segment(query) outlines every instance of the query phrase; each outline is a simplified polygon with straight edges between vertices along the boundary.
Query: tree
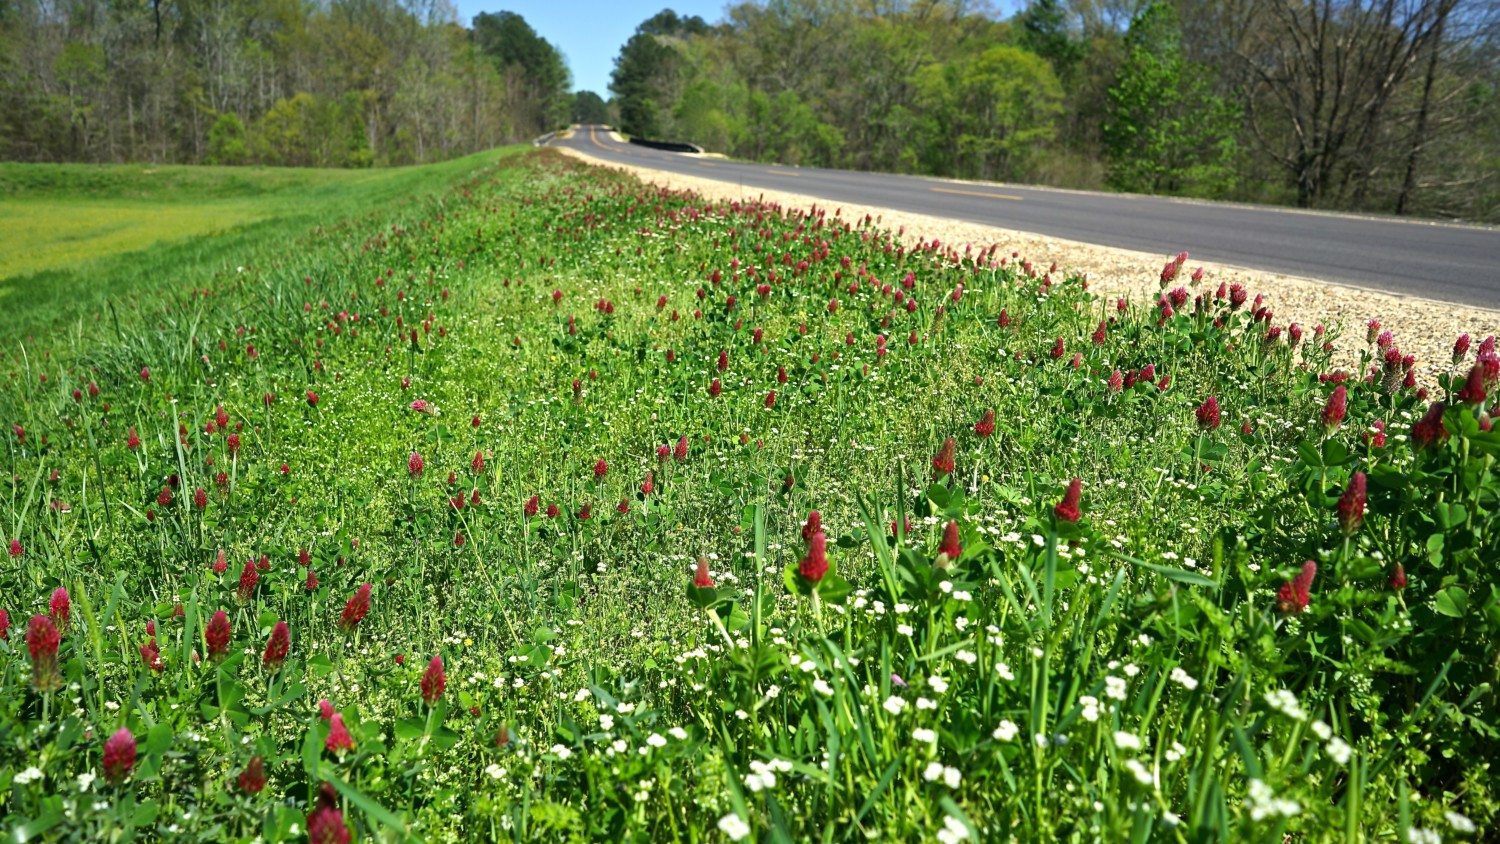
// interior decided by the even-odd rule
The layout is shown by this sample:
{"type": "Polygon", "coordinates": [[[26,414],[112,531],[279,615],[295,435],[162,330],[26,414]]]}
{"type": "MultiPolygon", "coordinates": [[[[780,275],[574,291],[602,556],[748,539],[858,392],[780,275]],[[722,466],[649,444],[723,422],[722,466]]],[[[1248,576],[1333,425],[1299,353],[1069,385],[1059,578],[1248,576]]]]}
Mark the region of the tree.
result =
{"type": "Polygon", "coordinates": [[[1034,156],[1039,155],[1055,134],[1055,120],[1062,110],[1062,89],[1049,64],[1037,55],[1013,46],[1000,45],[975,56],[926,67],[918,76],[917,85],[926,106],[927,161],[931,171],[986,179],[1015,178],[1026,173],[1034,156]]]}
{"type": "Polygon", "coordinates": [[[1259,150],[1276,162],[1294,184],[1298,206],[1316,206],[1362,191],[1373,175],[1380,142],[1393,99],[1420,60],[1440,38],[1443,25],[1458,0],[1243,0],[1236,29],[1244,35],[1236,51],[1251,88],[1247,100],[1249,125],[1259,150]]]}
{"type": "Polygon", "coordinates": [[[1127,55],[1108,94],[1108,113],[1103,132],[1110,187],[1126,191],[1222,196],[1233,186],[1237,151],[1235,139],[1239,115],[1235,103],[1209,93],[1209,69],[1188,62],[1182,55],[1180,30],[1174,8],[1165,2],[1152,2],[1133,20],[1126,38],[1127,55]]]}
{"type": "Polygon", "coordinates": [[[245,126],[238,116],[232,112],[226,112],[218,117],[208,133],[208,163],[222,165],[238,165],[246,163],[248,156],[245,126]]]}
{"type": "Polygon", "coordinates": [[[1048,60],[1059,78],[1065,85],[1069,82],[1077,65],[1086,56],[1086,47],[1084,43],[1076,39],[1068,26],[1066,13],[1060,0],[1034,0],[1019,16],[1018,44],[1048,60]]]}
{"type": "Polygon", "coordinates": [[[604,124],[609,122],[609,110],[608,105],[596,92],[584,90],[577,92],[574,96],[571,111],[571,122],[582,124],[604,124]]]}

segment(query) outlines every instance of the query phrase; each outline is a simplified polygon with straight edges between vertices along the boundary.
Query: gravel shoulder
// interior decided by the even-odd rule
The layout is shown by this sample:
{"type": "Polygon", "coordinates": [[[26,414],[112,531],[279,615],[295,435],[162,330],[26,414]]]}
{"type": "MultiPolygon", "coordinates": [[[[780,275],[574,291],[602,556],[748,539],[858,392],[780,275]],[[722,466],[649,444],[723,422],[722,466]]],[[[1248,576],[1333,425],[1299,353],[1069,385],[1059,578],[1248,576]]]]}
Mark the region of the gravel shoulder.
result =
{"type": "MultiPolygon", "coordinates": [[[[1319,323],[1342,331],[1336,361],[1353,368],[1364,345],[1366,321],[1375,319],[1392,332],[1396,345],[1418,359],[1419,379],[1430,384],[1435,375],[1450,368],[1452,344],[1459,334],[1469,333],[1476,342],[1489,334],[1500,334],[1500,311],[1394,294],[1342,284],[1190,259],[1186,268],[1204,266],[1203,287],[1211,291],[1222,281],[1243,284],[1252,296],[1262,294],[1276,324],[1299,323],[1308,329],[1319,323]]],[[[675,190],[692,190],[711,200],[753,199],[789,207],[837,205],[846,219],[868,214],[878,219],[884,228],[901,231],[904,242],[930,241],[987,247],[992,244],[1041,266],[1056,263],[1061,270],[1086,274],[1095,293],[1124,296],[1136,303],[1152,303],[1160,294],[1158,277],[1167,256],[1096,245],[887,208],[851,205],[809,195],[747,188],[732,183],[607,162],[573,149],[556,149],[590,163],[631,173],[642,180],[675,190]]]]}

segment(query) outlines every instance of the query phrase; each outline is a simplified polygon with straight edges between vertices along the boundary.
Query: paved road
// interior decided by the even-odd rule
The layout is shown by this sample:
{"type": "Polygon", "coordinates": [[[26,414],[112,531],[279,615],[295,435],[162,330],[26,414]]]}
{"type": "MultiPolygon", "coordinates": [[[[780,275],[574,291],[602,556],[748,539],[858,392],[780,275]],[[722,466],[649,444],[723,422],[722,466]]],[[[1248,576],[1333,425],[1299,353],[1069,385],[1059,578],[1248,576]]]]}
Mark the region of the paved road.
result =
{"type": "Polygon", "coordinates": [[[1150,197],[957,182],[921,177],[733,162],[658,151],[620,143],[599,127],[584,127],[570,138],[553,140],[553,145],[573,147],[600,159],[741,184],[750,187],[801,193],[832,201],[894,208],[1080,241],[1168,255],[1187,249],[1195,259],[1272,271],[1489,308],[1500,308],[1500,229],[1150,197]]]}

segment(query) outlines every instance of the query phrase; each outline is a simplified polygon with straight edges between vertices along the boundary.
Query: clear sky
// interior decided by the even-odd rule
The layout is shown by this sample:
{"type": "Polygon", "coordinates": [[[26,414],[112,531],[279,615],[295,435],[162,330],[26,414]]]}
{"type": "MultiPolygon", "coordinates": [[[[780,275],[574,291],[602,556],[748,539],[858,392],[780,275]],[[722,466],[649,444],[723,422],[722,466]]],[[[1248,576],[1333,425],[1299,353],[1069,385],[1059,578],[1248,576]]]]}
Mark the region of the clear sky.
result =
{"type": "Polygon", "coordinates": [[[573,76],[575,90],[591,90],[607,100],[610,96],[608,85],[615,56],[640,23],[668,7],[682,16],[698,15],[711,24],[719,22],[728,3],[724,0],[457,0],[458,15],[466,26],[477,13],[508,11],[519,13],[536,32],[564,53],[573,76]]]}

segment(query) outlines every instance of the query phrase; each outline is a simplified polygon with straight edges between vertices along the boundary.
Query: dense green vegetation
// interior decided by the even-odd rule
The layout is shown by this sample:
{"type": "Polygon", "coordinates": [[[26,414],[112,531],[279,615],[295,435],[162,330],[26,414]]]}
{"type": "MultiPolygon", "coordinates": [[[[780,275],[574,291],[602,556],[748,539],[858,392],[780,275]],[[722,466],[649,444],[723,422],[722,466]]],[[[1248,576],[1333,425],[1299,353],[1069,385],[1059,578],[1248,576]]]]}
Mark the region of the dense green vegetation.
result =
{"type": "Polygon", "coordinates": [[[665,11],[644,22],[620,51],[612,83],[619,122],[626,132],[700,144],[709,149],[757,160],[1135,191],[1500,221],[1500,5],[1488,0],[1344,0],[1311,4],[1292,0],[1032,0],[1011,19],[1001,21],[990,6],[957,1],[872,3],[861,0],[750,1],[732,5],[717,25],[665,11]]]}
{"type": "Polygon", "coordinates": [[[283,260],[287,240],[319,225],[404,203],[521,147],[511,147],[432,165],[372,170],[131,165],[62,165],[0,164],[0,225],[8,235],[0,241],[0,298],[11,318],[0,334],[14,336],[52,326],[62,319],[98,319],[106,302],[127,300],[136,292],[157,292],[166,281],[183,286],[240,272],[242,267],[283,260]]]}
{"type": "Polygon", "coordinates": [[[538,136],[568,119],[570,76],[560,52],[513,12],[479,13],[467,29],[459,25],[452,5],[400,0],[340,0],[315,4],[276,0],[154,2],[126,4],[89,0],[59,4],[27,0],[0,1],[0,160],[36,162],[135,162],[354,168],[439,161],[538,136]]]}
{"type": "Polygon", "coordinates": [[[1487,414],[1500,377],[1493,339],[1460,338],[1428,396],[1388,331],[1277,324],[1257,299],[1172,261],[1158,302],[1123,302],[1108,290],[980,244],[901,243],[874,222],[823,209],[710,203],[541,151],[455,171],[441,193],[390,200],[248,250],[244,273],[163,273],[95,321],[8,347],[0,393],[10,480],[0,592],[0,817],[17,839],[217,841],[479,840],[1424,841],[1470,836],[1494,823],[1500,617],[1500,444],[1487,414]],[[1362,348],[1360,374],[1330,370],[1333,342],[1362,348]]]}

